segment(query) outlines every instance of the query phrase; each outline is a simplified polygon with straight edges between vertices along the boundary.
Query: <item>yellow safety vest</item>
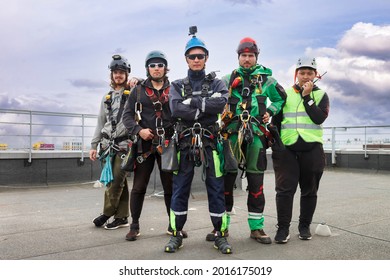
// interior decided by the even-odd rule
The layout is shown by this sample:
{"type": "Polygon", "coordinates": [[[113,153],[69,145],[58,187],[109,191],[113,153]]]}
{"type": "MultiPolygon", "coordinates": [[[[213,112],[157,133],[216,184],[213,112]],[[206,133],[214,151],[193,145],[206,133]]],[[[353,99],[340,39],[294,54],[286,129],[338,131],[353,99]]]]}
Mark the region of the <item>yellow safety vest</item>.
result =
{"type": "MultiPolygon", "coordinates": [[[[289,146],[295,144],[299,135],[306,142],[316,142],[323,143],[323,130],[322,125],[318,125],[313,122],[310,118],[306,112],[301,95],[298,93],[292,87],[286,90],[287,97],[285,105],[283,109],[283,119],[281,125],[281,138],[284,145],[289,146]]],[[[323,97],[325,92],[321,90],[315,90],[310,95],[313,100],[314,100],[316,105],[318,105],[323,97]]]]}

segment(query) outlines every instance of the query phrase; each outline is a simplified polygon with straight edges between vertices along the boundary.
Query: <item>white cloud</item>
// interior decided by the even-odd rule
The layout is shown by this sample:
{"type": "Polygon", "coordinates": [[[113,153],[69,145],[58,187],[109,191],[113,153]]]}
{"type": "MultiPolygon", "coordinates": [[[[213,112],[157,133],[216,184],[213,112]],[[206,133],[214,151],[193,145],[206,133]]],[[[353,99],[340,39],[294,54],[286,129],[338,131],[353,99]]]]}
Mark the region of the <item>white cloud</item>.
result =
{"type": "Polygon", "coordinates": [[[378,26],[371,23],[366,23],[361,22],[357,23],[349,30],[348,30],[340,41],[338,45],[338,49],[349,54],[353,56],[362,56],[375,57],[379,59],[390,59],[390,53],[389,51],[390,47],[390,25],[382,26],[378,26]]]}
{"type": "Polygon", "coordinates": [[[135,1],[119,0],[115,2],[87,0],[83,1],[15,0],[2,5],[0,12],[0,36],[2,40],[0,56],[0,81],[0,108],[6,108],[89,113],[97,113],[99,102],[109,84],[109,73],[107,67],[114,52],[119,52],[127,57],[132,67],[132,76],[145,77],[144,58],[151,49],[160,49],[168,55],[171,80],[183,77],[188,69],[183,54],[185,44],[189,38],[187,34],[189,25],[198,25],[198,37],[205,40],[210,52],[210,58],[207,64],[207,70],[221,70],[218,76],[231,72],[237,65],[236,47],[241,37],[250,36],[256,39],[261,49],[259,62],[272,69],[277,80],[285,87],[292,84],[295,60],[307,51],[318,57],[320,72],[328,70],[328,74],[318,84],[328,90],[332,100],[331,115],[341,104],[358,104],[368,91],[372,100],[381,99],[380,103],[371,103],[380,110],[388,87],[390,67],[388,60],[388,26],[374,23],[388,22],[388,15],[385,11],[389,6],[386,1],[376,0],[371,2],[356,0],[355,9],[350,9],[350,4],[334,0],[316,1],[310,8],[303,1],[263,0],[237,1],[233,0],[135,1]],[[303,10],[316,15],[314,21],[307,21],[303,14],[303,10]],[[364,21],[373,23],[360,23],[364,21]]]}
{"type": "Polygon", "coordinates": [[[351,125],[356,124],[383,124],[388,123],[390,100],[388,99],[390,86],[390,55],[390,29],[388,25],[381,26],[359,22],[346,32],[335,48],[320,48],[316,49],[308,48],[305,54],[311,56],[316,57],[319,67],[319,72],[328,71],[327,75],[318,84],[327,91],[331,101],[331,111],[330,116],[327,122],[334,125],[342,123],[351,125]],[[339,118],[344,115],[346,118],[339,118]]]}

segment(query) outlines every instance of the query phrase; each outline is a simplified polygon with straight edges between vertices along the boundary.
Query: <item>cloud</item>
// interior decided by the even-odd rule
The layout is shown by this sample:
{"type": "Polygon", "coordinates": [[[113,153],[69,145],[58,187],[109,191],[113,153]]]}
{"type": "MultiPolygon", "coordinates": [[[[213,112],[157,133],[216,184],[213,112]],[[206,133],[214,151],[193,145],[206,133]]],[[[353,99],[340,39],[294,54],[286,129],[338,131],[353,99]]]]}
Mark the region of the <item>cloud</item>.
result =
{"type": "Polygon", "coordinates": [[[346,33],[340,41],[338,45],[338,49],[352,56],[365,56],[373,58],[382,59],[390,59],[390,54],[389,50],[390,42],[390,25],[382,26],[378,26],[371,23],[358,22],[348,31],[346,33]]]}
{"type": "Polygon", "coordinates": [[[81,88],[82,87],[93,89],[107,88],[107,83],[104,81],[93,80],[87,79],[75,79],[73,80],[69,80],[70,83],[75,87],[81,88]]]}
{"type": "Polygon", "coordinates": [[[260,5],[264,3],[269,3],[273,1],[271,0],[224,0],[224,1],[235,4],[253,5],[260,5]]]}
{"type": "Polygon", "coordinates": [[[328,69],[328,74],[318,84],[329,92],[331,100],[331,114],[329,120],[335,123],[336,110],[356,121],[361,120],[344,109],[350,107],[354,111],[363,104],[367,104],[365,111],[370,111],[375,122],[386,121],[375,112],[382,110],[390,80],[386,73],[390,73],[388,42],[388,26],[379,24],[388,21],[388,3],[382,0],[362,1],[351,10],[351,4],[333,0],[317,2],[309,12],[317,11],[315,20],[310,22],[302,20],[301,11],[309,7],[301,1],[239,0],[198,0],[135,1],[118,0],[116,5],[106,1],[39,1],[18,0],[10,1],[0,9],[0,36],[2,40],[0,64],[5,66],[0,69],[0,93],[11,97],[0,99],[0,108],[89,113],[96,114],[102,97],[109,89],[109,72],[107,67],[113,53],[121,53],[128,59],[132,67],[132,76],[145,77],[144,58],[151,49],[160,49],[167,54],[171,70],[169,76],[172,81],[186,75],[187,69],[183,54],[189,26],[198,25],[198,36],[206,42],[211,54],[206,71],[219,70],[218,77],[231,72],[237,65],[236,47],[240,39],[249,36],[257,40],[261,50],[260,63],[274,70],[274,75],[283,86],[291,86],[294,68],[293,63],[306,49],[318,58],[321,73],[328,69]]]}
{"type": "Polygon", "coordinates": [[[328,73],[319,83],[320,87],[326,89],[331,101],[331,110],[327,123],[333,125],[379,125],[388,124],[390,113],[388,109],[390,105],[389,93],[390,85],[390,26],[386,25],[381,26],[368,23],[364,23],[358,22],[351,29],[347,31],[334,48],[306,49],[306,55],[317,57],[320,74],[327,69],[328,73]]]}
{"type": "Polygon", "coordinates": [[[116,48],[113,52],[113,54],[122,54],[127,52],[127,50],[123,48],[116,48]]]}
{"type": "MultiPolygon", "coordinates": [[[[33,113],[31,118],[33,125],[31,126],[32,132],[32,143],[39,141],[47,143],[54,143],[58,148],[62,147],[63,141],[74,139],[80,139],[82,134],[81,127],[82,121],[80,115],[82,111],[85,114],[84,106],[70,102],[65,104],[57,99],[44,99],[38,96],[28,96],[10,97],[5,94],[0,94],[0,108],[6,110],[0,113],[0,120],[1,124],[0,133],[1,143],[7,143],[10,148],[29,148],[30,122],[30,109],[33,113]],[[63,115],[57,113],[76,113],[78,115],[70,114],[63,115]],[[50,112],[55,112],[53,116],[50,112]]],[[[84,119],[86,127],[84,133],[87,136],[88,144],[89,138],[93,133],[96,122],[94,118],[87,117],[84,119]]]]}

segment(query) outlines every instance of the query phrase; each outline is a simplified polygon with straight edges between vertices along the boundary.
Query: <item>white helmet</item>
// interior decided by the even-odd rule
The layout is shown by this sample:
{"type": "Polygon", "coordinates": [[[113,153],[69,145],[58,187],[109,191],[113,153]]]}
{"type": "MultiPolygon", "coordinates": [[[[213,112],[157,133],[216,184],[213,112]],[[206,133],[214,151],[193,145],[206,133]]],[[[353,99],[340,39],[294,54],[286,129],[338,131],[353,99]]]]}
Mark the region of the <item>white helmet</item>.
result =
{"type": "Polygon", "coordinates": [[[297,63],[296,66],[296,70],[300,69],[301,68],[311,68],[315,70],[317,70],[317,65],[316,60],[315,58],[311,58],[305,57],[303,58],[299,58],[297,63]]]}

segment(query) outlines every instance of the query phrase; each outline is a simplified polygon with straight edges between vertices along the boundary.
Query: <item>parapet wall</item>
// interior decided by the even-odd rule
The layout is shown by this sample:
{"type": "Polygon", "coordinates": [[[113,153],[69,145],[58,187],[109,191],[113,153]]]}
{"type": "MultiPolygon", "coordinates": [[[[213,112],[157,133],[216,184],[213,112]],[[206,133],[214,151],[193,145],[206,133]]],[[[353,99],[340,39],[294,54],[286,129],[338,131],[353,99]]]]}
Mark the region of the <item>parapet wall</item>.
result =
{"type": "MultiPolygon", "coordinates": [[[[30,163],[28,160],[28,153],[16,153],[0,151],[0,186],[31,186],[48,185],[68,183],[81,183],[97,181],[100,177],[101,166],[99,161],[91,162],[86,152],[82,161],[79,153],[51,152],[47,151],[34,154],[30,163]]],[[[365,152],[363,151],[336,151],[336,164],[332,165],[332,156],[331,151],[326,151],[327,166],[336,168],[359,169],[383,171],[390,171],[390,151],[385,151],[378,150],[365,152]]],[[[201,190],[205,188],[202,178],[202,168],[196,168],[193,184],[193,188],[201,190]]],[[[161,188],[159,176],[152,174],[149,185],[156,188],[161,188]]],[[[267,154],[268,164],[268,170],[272,170],[272,163],[271,154],[267,154]]]]}

